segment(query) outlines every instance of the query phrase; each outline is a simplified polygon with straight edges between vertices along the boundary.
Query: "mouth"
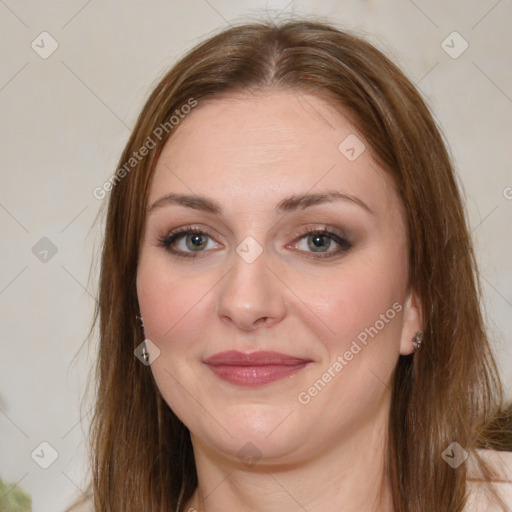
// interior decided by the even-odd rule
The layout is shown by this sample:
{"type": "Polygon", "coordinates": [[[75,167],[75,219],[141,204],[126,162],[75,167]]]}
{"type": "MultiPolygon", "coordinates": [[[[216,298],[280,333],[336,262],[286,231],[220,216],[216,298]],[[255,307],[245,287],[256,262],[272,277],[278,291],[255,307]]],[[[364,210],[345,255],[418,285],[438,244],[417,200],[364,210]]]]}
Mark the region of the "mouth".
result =
{"type": "Polygon", "coordinates": [[[216,376],[222,380],[241,386],[256,387],[278,380],[296,373],[313,361],[309,359],[300,358],[276,352],[266,351],[261,351],[249,353],[244,353],[236,351],[229,351],[216,354],[205,360],[204,362],[216,376]]]}

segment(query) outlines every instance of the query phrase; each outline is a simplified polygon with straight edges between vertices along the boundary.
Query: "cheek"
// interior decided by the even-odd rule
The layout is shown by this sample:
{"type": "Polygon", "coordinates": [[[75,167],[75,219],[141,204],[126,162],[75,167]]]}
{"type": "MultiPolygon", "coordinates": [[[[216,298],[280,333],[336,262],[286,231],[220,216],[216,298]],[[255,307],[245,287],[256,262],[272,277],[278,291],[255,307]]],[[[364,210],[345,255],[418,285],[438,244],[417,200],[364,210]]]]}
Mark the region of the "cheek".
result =
{"type": "Polygon", "coordinates": [[[191,421],[197,421],[195,408],[190,408],[190,393],[194,396],[200,396],[201,392],[199,388],[200,376],[194,374],[197,370],[197,361],[200,356],[197,340],[205,339],[205,323],[200,321],[200,316],[204,314],[204,302],[200,300],[211,287],[206,285],[204,277],[187,276],[182,273],[178,276],[176,271],[169,268],[167,262],[162,262],[157,258],[141,258],[137,276],[137,291],[140,311],[144,321],[144,333],[146,338],[151,340],[160,349],[160,355],[150,366],[157,386],[170,408],[187,424],[191,421]]]}
{"type": "MultiPolygon", "coordinates": [[[[177,338],[178,333],[186,331],[188,337],[193,337],[194,330],[197,324],[190,319],[201,309],[201,299],[211,287],[205,280],[204,276],[181,273],[177,277],[177,272],[168,266],[167,262],[163,262],[158,258],[142,258],[138,268],[137,281],[137,291],[140,310],[144,321],[146,337],[156,342],[159,346],[164,343],[167,345],[177,338]]],[[[186,338],[181,339],[186,343],[186,338]]]]}
{"type": "Polygon", "coordinates": [[[406,284],[405,277],[405,263],[403,252],[396,251],[387,258],[382,255],[361,258],[337,272],[326,282],[322,295],[315,298],[320,316],[335,334],[330,339],[330,351],[347,350],[353,340],[377,339],[384,340],[398,344],[401,327],[401,317],[402,303],[406,284]],[[372,337],[367,331],[371,331],[372,337]]]}
{"type": "Polygon", "coordinates": [[[301,390],[298,400],[302,405],[308,401],[307,410],[314,411],[314,415],[321,414],[325,422],[343,426],[348,417],[354,425],[374,413],[390,385],[392,374],[398,359],[402,321],[404,281],[396,272],[398,268],[403,273],[402,261],[396,259],[389,273],[375,260],[351,266],[350,270],[338,272],[332,279],[325,283],[324,291],[321,296],[311,297],[311,307],[316,300],[318,314],[332,332],[322,340],[326,352],[324,360],[301,390]]]}

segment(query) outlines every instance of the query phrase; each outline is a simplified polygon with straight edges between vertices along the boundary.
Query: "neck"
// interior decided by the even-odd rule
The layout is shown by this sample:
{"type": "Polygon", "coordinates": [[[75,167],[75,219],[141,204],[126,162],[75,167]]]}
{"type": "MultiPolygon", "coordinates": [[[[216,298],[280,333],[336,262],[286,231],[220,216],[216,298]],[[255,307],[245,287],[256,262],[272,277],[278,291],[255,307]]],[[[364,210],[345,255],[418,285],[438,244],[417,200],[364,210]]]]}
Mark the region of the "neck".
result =
{"type": "Polygon", "coordinates": [[[387,417],[382,415],[377,421],[355,430],[338,445],[329,447],[328,451],[294,464],[273,464],[260,461],[249,468],[231,459],[221,458],[199,442],[196,438],[192,436],[199,484],[198,488],[184,508],[184,512],[218,512],[228,510],[244,512],[264,510],[268,512],[293,512],[304,510],[315,512],[334,510],[345,512],[393,512],[393,507],[388,476],[385,470],[385,447],[387,443],[387,417]]]}

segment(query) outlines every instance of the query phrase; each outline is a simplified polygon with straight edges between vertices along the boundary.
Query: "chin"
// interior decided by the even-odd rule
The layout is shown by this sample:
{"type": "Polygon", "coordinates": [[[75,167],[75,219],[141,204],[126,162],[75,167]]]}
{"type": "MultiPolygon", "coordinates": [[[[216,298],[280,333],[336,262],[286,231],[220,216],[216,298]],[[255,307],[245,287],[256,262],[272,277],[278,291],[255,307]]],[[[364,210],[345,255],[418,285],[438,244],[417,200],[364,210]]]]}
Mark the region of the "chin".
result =
{"type": "Polygon", "coordinates": [[[314,439],[314,422],[308,434],[307,425],[304,421],[299,423],[295,413],[279,408],[278,412],[272,407],[262,405],[258,406],[241,406],[239,413],[216,418],[223,424],[228,425],[227,432],[217,424],[213,426],[210,421],[205,425],[190,425],[192,436],[198,438],[221,456],[244,463],[250,460],[250,464],[279,464],[292,463],[294,459],[299,458],[301,449],[305,447],[307,440],[314,439]],[[263,413],[262,408],[268,409],[263,413]]]}

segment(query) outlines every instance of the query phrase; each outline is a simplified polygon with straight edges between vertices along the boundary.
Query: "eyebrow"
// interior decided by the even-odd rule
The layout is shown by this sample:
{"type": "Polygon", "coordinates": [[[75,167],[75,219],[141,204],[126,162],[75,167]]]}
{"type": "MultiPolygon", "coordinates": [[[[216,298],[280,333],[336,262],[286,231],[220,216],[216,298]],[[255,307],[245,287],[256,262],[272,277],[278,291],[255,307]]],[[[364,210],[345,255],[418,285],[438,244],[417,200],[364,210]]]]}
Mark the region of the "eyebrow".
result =
{"type": "MultiPolygon", "coordinates": [[[[326,191],[326,192],[314,194],[294,195],[288,197],[279,202],[274,208],[275,213],[285,212],[289,212],[335,201],[349,201],[358,205],[373,215],[374,213],[362,200],[354,196],[341,193],[337,191],[326,191]]],[[[220,204],[214,200],[203,196],[182,194],[169,193],[156,200],[152,205],[148,207],[148,213],[165,206],[176,205],[203,211],[218,215],[222,215],[222,208],[220,204]]]]}

